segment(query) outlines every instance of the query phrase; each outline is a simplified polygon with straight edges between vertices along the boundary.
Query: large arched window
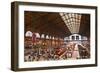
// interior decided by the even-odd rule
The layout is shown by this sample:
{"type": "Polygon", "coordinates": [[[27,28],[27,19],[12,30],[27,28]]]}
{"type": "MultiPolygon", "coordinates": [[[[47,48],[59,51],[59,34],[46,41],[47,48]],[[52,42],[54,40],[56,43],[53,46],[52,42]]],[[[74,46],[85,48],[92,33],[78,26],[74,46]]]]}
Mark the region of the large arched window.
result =
{"type": "Polygon", "coordinates": [[[73,34],[69,36],[70,40],[81,40],[81,35],[77,34],[73,34]]]}
{"type": "Polygon", "coordinates": [[[36,38],[40,38],[40,34],[39,33],[35,33],[36,37],[36,38]]]}
{"type": "Polygon", "coordinates": [[[49,39],[49,37],[50,36],[46,35],[46,39],[49,39]]]}
{"type": "Polygon", "coordinates": [[[25,34],[26,37],[32,37],[32,32],[31,31],[27,31],[25,34]]]}
{"type": "Polygon", "coordinates": [[[44,39],[45,37],[44,33],[43,35],[42,33],[41,38],[44,39]]]}

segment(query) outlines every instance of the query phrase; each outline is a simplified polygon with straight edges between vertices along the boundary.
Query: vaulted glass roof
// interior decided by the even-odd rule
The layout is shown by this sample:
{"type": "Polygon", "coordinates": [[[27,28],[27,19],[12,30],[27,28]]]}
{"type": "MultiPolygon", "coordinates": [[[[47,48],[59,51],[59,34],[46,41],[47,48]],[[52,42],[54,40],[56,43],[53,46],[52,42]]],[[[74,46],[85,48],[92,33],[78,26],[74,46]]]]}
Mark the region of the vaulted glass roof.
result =
{"type": "Polygon", "coordinates": [[[64,22],[72,34],[75,33],[79,33],[80,24],[81,22],[80,23],[81,19],[81,14],[75,13],[59,13],[64,22]]]}

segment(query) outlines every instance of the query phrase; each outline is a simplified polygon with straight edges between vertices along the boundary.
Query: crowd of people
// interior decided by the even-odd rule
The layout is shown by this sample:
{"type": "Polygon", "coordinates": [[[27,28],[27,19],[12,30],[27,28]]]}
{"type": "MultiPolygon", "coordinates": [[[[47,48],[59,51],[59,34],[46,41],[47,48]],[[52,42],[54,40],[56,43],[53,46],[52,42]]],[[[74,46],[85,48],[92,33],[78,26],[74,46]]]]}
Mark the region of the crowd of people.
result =
{"type": "Polygon", "coordinates": [[[81,41],[80,45],[79,43],[71,42],[66,42],[66,44],[62,44],[61,46],[54,47],[46,45],[43,45],[35,44],[36,45],[30,44],[31,45],[27,44],[30,46],[25,46],[25,48],[24,53],[25,51],[24,56],[24,60],[25,62],[38,61],[43,61],[56,60],[60,60],[75,59],[85,59],[90,58],[90,46],[88,42],[89,41],[81,41]]]}

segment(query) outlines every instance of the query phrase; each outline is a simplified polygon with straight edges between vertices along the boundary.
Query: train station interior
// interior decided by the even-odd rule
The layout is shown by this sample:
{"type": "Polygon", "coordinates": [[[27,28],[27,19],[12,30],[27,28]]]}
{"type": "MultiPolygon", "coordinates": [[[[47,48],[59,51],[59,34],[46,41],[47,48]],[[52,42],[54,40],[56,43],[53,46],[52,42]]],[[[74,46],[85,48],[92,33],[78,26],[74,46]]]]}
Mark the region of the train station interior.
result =
{"type": "Polygon", "coordinates": [[[68,60],[85,59],[89,59],[91,57],[90,52],[90,33],[90,14],[73,13],[69,13],[61,12],[62,13],[56,12],[41,12],[25,11],[24,14],[24,60],[25,62],[40,61],[63,60],[68,60]]]}

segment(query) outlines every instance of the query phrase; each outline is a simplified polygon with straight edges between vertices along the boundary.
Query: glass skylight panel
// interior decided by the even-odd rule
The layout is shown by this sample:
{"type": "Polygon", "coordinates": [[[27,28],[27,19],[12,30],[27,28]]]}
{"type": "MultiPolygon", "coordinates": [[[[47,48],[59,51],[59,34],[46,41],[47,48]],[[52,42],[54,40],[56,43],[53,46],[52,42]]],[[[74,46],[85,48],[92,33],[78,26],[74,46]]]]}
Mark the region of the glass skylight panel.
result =
{"type": "Polygon", "coordinates": [[[69,18],[67,14],[65,16],[67,20],[69,18]]]}
{"type": "Polygon", "coordinates": [[[61,16],[65,15],[63,14],[65,13],[60,13],[61,16]]]}
{"type": "Polygon", "coordinates": [[[79,21],[81,19],[81,15],[79,15],[78,19],[79,17],[79,21]]]}
{"type": "Polygon", "coordinates": [[[71,18],[70,20],[72,23],[73,19],[73,18],[71,18]]]}
{"type": "Polygon", "coordinates": [[[71,16],[72,18],[71,13],[68,14],[70,18],[71,16]]]}
{"type": "Polygon", "coordinates": [[[67,25],[68,24],[66,20],[63,22],[67,25]]]}
{"type": "Polygon", "coordinates": [[[63,15],[62,19],[63,17],[63,20],[67,20],[66,19],[63,15]]]}

